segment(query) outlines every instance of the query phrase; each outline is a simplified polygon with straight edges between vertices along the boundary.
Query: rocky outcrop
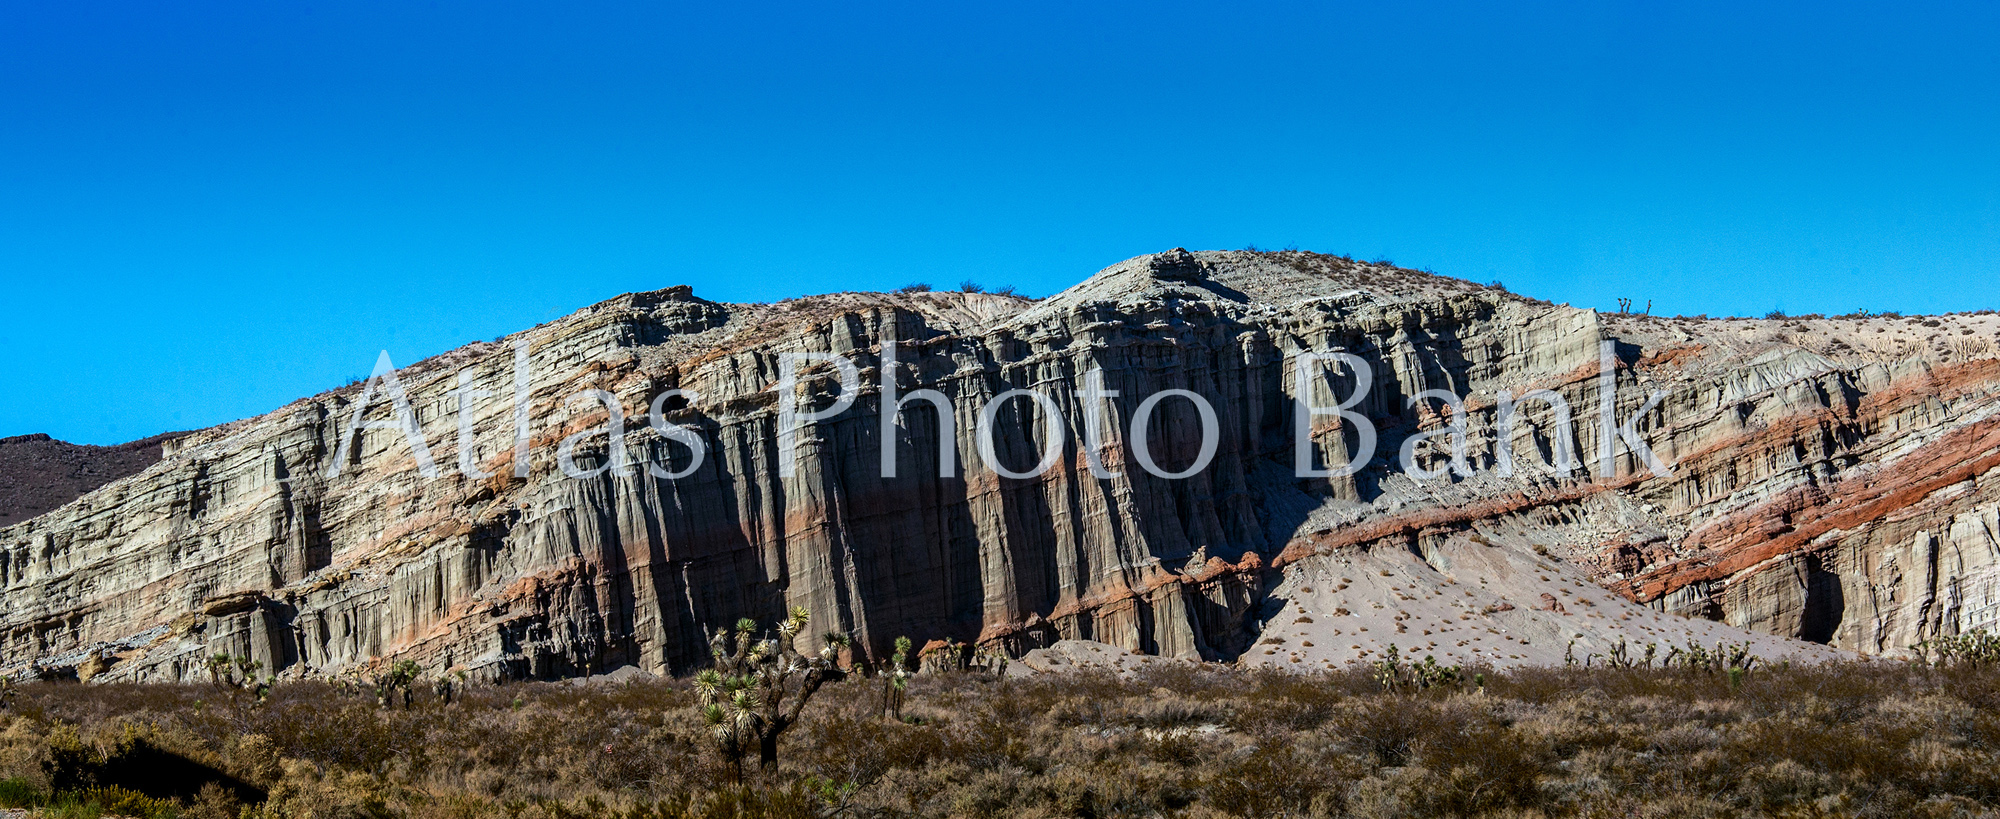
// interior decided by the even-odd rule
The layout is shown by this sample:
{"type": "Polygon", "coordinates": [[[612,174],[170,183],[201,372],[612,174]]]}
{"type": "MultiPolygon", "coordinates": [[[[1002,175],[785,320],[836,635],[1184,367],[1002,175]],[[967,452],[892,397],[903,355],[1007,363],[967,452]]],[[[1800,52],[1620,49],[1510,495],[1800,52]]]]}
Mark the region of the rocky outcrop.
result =
{"type": "MultiPolygon", "coordinates": [[[[1743,630],[1879,653],[1991,620],[1996,512],[1993,317],[1747,321],[1608,316],[1439,277],[1316,254],[1176,251],[1124,261],[1047,300],[965,293],[837,294],[761,305],[708,303],[684,287],[620,297],[497,342],[475,344],[395,372],[423,445],[415,446],[385,385],[371,380],[185,438],[162,461],[39,517],[0,529],[0,640],[5,668],[92,666],[96,679],[191,679],[216,651],[249,656],[284,674],[346,674],[391,657],[497,678],[575,676],[626,666],[677,673],[704,663],[707,630],[806,606],[816,629],[850,632],[860,652],[881,657],[896,637],[958,641],[1017,657],[1064,640],[1090,640],[1149,655],[1256,660],[1291,599],[1329,613],[1479,583],[1478,572],[1546,565],[1617,592],[1618,612],[1666,638],[1739,639],[1743,630]],[[1298,397],[1329,408],[1353,394],[1347,370],[1298,372],[1300,352],[1352,354],[1369,365],[1368,393],[1355,406],[1380,434],[1374,453],[1362,452],[1360,425],[1332,413],[1307,417],[1312,464],[1355,474],[1299,478],[1294,469],[1298,397]],[[1399,555],[1421,561],[1394,590],[1373,582],[1334,592],[1311,578],[1399,555]],[[1501,391],[1558,394],[1574,411],[1567,427],[1538,402],[1501,430],[1501,391]],[[1454,415],[1429,389],[1465,396],[1466,455],[1456,475],[1442,430],[1454,415]],[[895,424],[883,426],[883,384],[901,396],[934,389],[940,401],[906,400],[895,424]],[[1132,424],[1146,398],[1172,388],[1206,398],[1213,424],[1184,396],[1150,403],[1144,428],[1132,424]],[[813,359],[786,381],[786,355],[837,357],[858,379],[850,394],[831,360],[813,359]],[[845,411],[786,425],[788,402],[809,414],[852,400],[845,411]],[[1674,466],[1663,476],[1647,468],[1637,441],[1674,466]],[[897,460],[894,477],[881,467],[885,428],[897,460]],[[525,414],[528,440],[518,471],[514,436],[525,414]],[[1114,397],[1084,396],[1093,371],[1114,397]],[[628,426],[622,448],[605,430],[628,426]]],[[[1552,647],[1569,617],[1614,635],[1550,581],[1522,582],[1451,610],[1552,647]]],[[[1476,654],[1498,663],[1546,660],[1537,650],[1476,654]]],[[[1814,651],[1792,641],[1759,639],[1767,654],[1814,651]]]]}

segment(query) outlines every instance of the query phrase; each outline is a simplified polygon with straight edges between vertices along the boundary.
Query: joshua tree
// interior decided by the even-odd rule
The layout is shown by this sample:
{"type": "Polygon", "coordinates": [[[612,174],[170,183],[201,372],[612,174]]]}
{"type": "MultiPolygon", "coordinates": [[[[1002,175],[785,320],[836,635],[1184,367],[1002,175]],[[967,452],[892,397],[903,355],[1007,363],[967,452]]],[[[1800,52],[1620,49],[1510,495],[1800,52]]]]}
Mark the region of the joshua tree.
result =
{"type": "Polygon", "coordinates": [[[254,693],[259,701],[265,700],[275,679],[269,675],[261,679],[258,674],[263,664],[248,657],[238,657],[223,652],[210,657],[205,665],[213,685],[232,691],[248,691],[254,693]]]}
{"type": "Polygon", "coordinates": [[[885,717],[892,714],[897,721],[901,721],[901,711],[908,680],[907,658],[912,647],[911,639],[905,636],[897,638],[894,644],[895,652],[890,661],[888,670],[884,675],[883,702],[883,713],[885,717]]]}
{"type": "Polygon", "coordinates": [[[0,676],[0,710],[6,710],[10,708],[16,692],[12,679],[10,677],[0,676]]]}
{"type": "Polygon", "coordinates": [[[838,665],[839,649],[849,643],[846,634],[826,633],[824,646],[815,658],[802,655],[795,649],[795,639],[808,623],[811,615],[803,608],[792,608],[789,617],[776,627],[776,638],[754,639],[758,624],[747,618],[738,621],[733,633],[718,629],[709,642],[715,665],[696,677],[696,688],[701,697],[703,717],[711,727],[719,747],[741,776],[741,759],[750,744],[756,743],[764,770],[777,766],[779,737],[797,723],[806,704],[823,684],[846,676],[838,665]]]}
{"type": "MultiPolygon", "coordinates": [[[[1448,685],[1456,685],[1462,682],[1462,672],[1459,666],[1448,666],[1437,663],[1434,656],[1427,655],[1422,662],[1414,662],[1403,659],[1396,644],[1391,644],[1384,658],[1374,663],[1376,681],[1392,692],[1405,687],[1421,690],[1448,685]]],[[[1480,684],[1483,688],[1483,677],[1480,684]]]]}
{"type": "Polygon", "coordinates": [[[1669,645],[1669,653],[1662,663],[1663,667],[1676,667],[1708,673],[1723,672],[1733,672],[1732,677],[1747,674],[1759,660],[1752,654],[1750,644],[1747,640],[1739,644],[1718,643],[1714,649],[1708,649],[1690,639],[1685,649],[1669,645]]]}
{"type": "MultiPolygon", "coordinates": [[[[917,656],[918,674],[942,674],[973,671],[1000,676],[1004,674],[1008,661],[1004,653],[988,647],[962,643],[951,637],[947,637],[942,640],[928,644],[917,656]]],[[[899,646],[899,651],[907,652],[907,646],[899,646]]]]}
{"type": "Polygon", "coordinates": [[[458,670],[449,674],[441,675],[433,681],[433,689],[440,702],[447,705],[452,703],[454,696],[467,684],[467,674],[462,670],[458,670]]]}
{"type": "Polygon", "coordinates": [[[234,688],[238,687],[235,675],[237,659],[226,653],[217,653],[209,658],[204,665],[208,673],[212,684],[220,688],[234,688]]]}
{"type": "Polygon", "coordinates": [[[275,676],[270,675],[258,676],[263,664],[248,657],[233,656],[226,653],[217,653],[209,658],[204,665],[210,677],[212,685],[228,694],[229,701],[240,710],[243,704],[239,695],[246,693],[253,695],[254,701],[249,704],[256,707],[266,702],[275,682],[275,676]]]}
{"type": "Polygon", "coordinates": [[[918,655],[918,673],[931,674],[941,674],[963,670],[967,646],[950,637],[946,637],[941,641],[932,641],[918,655]]]}
{"type": "Polygon", "coordinates": [[[400,660],[391,665],[388,670],[375,676],[373,682],[379,705],[384,708],[392,707],[400,695],[401,703],[405,709],[409,708],[412,701],[414,684],[421,673],[420,665],[411,660],[400,660]]]}
{"type": "Polygon", "coordinates": [[[1919,642],[1914,648],[1920,662],[1939,667],[1956,666],[1979,667],[2000,662],[2000,638],[1981,630],[1974,631],[1919,642]]]}
{"type": "Polygon", "coordinates": [[[1648,643],[1643,657],[1632,656],[1625,638],[1621,637],[1611,648],[1606,658],[1606,663],[1609,667],[1617,669],[1628,669],[1640,667],[1651,667],[1657,651],[1657,644],[1648,643]]]}

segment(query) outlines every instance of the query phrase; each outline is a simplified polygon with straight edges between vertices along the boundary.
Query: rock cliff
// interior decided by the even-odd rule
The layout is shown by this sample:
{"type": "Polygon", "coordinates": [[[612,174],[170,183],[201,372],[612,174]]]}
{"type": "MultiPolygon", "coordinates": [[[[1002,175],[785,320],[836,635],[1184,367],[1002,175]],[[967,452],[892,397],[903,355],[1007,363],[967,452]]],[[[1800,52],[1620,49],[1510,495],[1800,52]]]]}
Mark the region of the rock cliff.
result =
{"type": "Polygon", "coordinates": [[[196,678],[213,652],[251,656],[286,675],[351,673],[392,657],[495,679],[589,674],[623,666],[677,673],[704,663],[704,631],[746,616],[769,620],[794,605],[878,655],[898,636],[958,640],[1017,656],[1073,638],[1146,654],[1293,665],[1367,660],[1386,648],[1503,665],[1606,652],[1617,642],[1749,641],[1766,657],[1888,653],[2000,618],[2000,415],[2000,316],[1709,319],[1600,314],[1427,274],[1318,254],[1174,251],[1124,261],[1046,300],[966,293],[835,294],[760,305],[706,302],[684,287],[622,296],[493,343],[477,343],[370,380],[177,440],[158,463],[0,533],[0,671],[162,680],[196,678]],[[906,400],[893,424],[882,424],[884,385],[906,400]],[[1295,468],[1302,423],[1309,467],[1329,474],[1301,477],[1295,468]],[[1352,355],[1349,363],[1303,361],[1299,353],[1352,355]],[[1450,454],[1454,419],[1463,420],[1463,456],[1450,454]],[[1299,417],[1300,390],[1314,407],[1353,406],[1299,417]],[[819,355],[786,378],[788,355],[819,355]],[[1521,407],[1505,425],[1503,391],[1521,407]],[[884,475],[884,432],[897,469],[884,475]]]}

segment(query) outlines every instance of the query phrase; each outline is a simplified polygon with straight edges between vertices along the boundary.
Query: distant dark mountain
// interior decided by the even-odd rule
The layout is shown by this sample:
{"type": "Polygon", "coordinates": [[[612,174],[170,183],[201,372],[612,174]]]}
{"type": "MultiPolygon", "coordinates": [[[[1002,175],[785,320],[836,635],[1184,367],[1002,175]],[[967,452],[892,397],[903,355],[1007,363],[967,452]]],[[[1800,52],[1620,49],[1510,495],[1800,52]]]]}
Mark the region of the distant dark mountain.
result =
{"type": "Polygon", "coordinates": [[[186,434],[176,432],[111,446],[80,445],[57,440],[46,434],[37,434],[0,438],[0,526],[16,524],[59,507],[100,486],[138,472],[160,460],[164,443],[186,434]]]}

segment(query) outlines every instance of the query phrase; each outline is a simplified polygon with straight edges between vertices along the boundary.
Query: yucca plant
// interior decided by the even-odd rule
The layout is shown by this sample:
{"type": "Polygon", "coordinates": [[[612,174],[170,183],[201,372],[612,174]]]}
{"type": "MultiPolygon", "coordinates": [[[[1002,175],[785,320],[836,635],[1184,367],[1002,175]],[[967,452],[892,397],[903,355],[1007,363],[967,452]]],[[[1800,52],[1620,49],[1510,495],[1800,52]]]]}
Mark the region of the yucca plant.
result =
{"type": "Polygon", "coordinates": [[[758,749],[761,767],[768,770],[777,767],[779,738],[798,722],[807,702],[826,683],[846,676],[839,664],[839,650],[850,643],[846,634],[831,631],[824,636],[825,645],[816,656],[801,655],[795,648],[796,638],[811,621],[808,610],[795,606],[786,619],[777,625],[775,638],[755,639],[758,624],[749,618],[738,620],[733,631],[718,629],[709,641],[714,666],[698,675],[695,682],[703,718],[710,728],[719,748],[741,779],[741,759],[753,743],[758,749]]]}

